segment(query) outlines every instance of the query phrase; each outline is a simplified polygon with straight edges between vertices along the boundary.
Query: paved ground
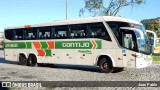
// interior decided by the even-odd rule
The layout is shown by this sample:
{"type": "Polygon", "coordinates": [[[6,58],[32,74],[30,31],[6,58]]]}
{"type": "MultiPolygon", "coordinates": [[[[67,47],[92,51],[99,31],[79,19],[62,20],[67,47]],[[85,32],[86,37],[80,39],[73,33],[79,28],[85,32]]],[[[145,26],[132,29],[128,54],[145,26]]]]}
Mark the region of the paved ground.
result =
{"type": "MultiPolygon", "coordinates": [[[[110,73],[108,74],[99,72],[98,68],[94,67],[84,66],[78,66],[60,65],[55,65],[48,67],[33,67],[23,66],[19,65],[16,63],[5,61],[3,55],[4,55],[3,51],[0,51],[0,81],[160,81],[160,64],[153,64],[152,66],[145,68],[141,69],[137,69],[125,68],[124,71],[115,73],[110,73]]],[[[93,89],[91,88],[78,88],[81,89],[93,89]]],[[[128,90],[131,89],[140,89],[138,88],[128,88],[128,90]]],[[[93,88],[96,89],[107,89],[105,88],[93,88]]],[[[123,89],[125,88],[115,88],[119,90],[123,89]]],[[[63,89],[69,89],[67,88],[60,88],[63,89]]],[[[68,88],[71,89],[76,89],[74,88],[68,88]]],[[[109,89],[114,89],[112,88],[106,88],[109,89]]],[[[149,88],[152,89],[154,88],[149,88]]],[[[55,89],[57,89],[56,87],[55,89]]],[[[156,89],[158,89],[157,87],[156,89]]]]}

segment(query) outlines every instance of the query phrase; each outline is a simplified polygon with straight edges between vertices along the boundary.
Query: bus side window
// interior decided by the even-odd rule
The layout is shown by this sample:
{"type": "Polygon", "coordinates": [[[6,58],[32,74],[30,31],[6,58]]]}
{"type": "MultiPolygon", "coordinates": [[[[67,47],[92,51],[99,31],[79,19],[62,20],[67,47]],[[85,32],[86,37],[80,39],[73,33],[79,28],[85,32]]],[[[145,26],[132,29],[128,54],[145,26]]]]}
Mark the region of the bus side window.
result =
{"type": "Polygon", "coordinates": [[[90,30],[90,37],[92,38],[96,38],[103,39],[109,41],[111,41],[111,39],[103,23],[91,23],[93,24],[89,24],[90,30]]]}
{"type": "Polygon", "coordinates": [[[71,38],[74,38],[75,35],[72,31],[71,36],[71,38]]]}
{"type": "Polygon", "coordinates": [[[50,27],[41,27],[39,28],[38,37],[40,39],[51,39],[51,38],[52,34],[51,36],[52,32],[52,28],[50,27]]]}
{"type": "Polygon", "coordinates": [[[85,24],[78,24],[74,25],[71,25],[71,38],[86,38],[87,36],[86,37],[87,25],[85,24]]]}
{"type": "Polygon", "coordinates": [[[37,38],[37,28],[34,28],[30,29],[25,29],[26,31],[26,39],[29,40],[36,40],[37,38]]]}
{"type": "Polygon", "coordinates": [[[13,30],[5,30],[5,38],[9,40],[14,40],[14,36],[15,38],[13,30]]]}
{"type": "Polygon", "coordinates": [[[23,33],[23,29],[15,29],[14,32],[15,35],[13,36],[15,36],[14,39],[15,40],[23,40],[24,38],[23,33]]]}
{"type": "Polygon", "coordinates": [[[56,27],[55,28],[55,35],[56,39],[67,39],[68,37],[68,26],[58,26],[56,27]]]}

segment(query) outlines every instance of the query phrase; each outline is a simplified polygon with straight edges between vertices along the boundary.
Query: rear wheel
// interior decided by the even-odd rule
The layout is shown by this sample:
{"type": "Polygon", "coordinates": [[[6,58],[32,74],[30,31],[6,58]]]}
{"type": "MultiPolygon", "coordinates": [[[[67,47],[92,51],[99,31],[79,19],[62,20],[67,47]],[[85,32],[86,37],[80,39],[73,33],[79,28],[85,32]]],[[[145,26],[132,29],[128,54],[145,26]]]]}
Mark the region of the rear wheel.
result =
{"type": "Polygon", "coordinates": [[[26,59],[25,55],[19,55],[19,64],[22,65],[27,65],[27,57],[26,59]]]}
{"type": "Polygon", "coordinates": [[[106,59],[107,58],[102,58],[101,60],[100,58],[99,67],[101,72],[104,73],[109,73],[113,72],[113,67],[111,61],[106,59]]]}
{"type": "Polygon", "coordinates": [[[38,66],[37,61],[37,59],[35,55],[29,55],[28,61],[28,65],[34,67],[38,66]]]}

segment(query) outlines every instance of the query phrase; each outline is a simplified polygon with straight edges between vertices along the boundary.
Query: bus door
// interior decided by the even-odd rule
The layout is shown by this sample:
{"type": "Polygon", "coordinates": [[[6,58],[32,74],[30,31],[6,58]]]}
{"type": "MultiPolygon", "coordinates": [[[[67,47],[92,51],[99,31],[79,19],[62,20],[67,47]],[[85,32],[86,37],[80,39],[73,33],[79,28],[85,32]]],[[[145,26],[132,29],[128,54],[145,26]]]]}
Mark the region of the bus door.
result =
{"type": "Polygon", "coordinates": [[[136,63],[136,56],[135,58],[136,54],[135,50],[137,49],[136,44],[136,37],[134,33],[134,31],[128,31],[124,30],[123,32],[122,30],[122,45],[124,49],[122,49],[123,59],[123,66],[126,67],[135,67],[136,63]]]}

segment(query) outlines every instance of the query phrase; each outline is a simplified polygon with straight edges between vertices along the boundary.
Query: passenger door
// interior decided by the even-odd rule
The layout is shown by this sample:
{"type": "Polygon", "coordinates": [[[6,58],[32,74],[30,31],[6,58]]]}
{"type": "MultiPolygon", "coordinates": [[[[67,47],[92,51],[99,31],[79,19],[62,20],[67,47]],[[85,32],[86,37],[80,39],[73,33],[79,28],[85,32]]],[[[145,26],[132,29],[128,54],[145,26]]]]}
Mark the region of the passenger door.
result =
{"type": "Polygon", "coordinates": [[[136,51],[135,53],[136,45],[136,40],[134,40],[134,33],[133,33],[130,31],[125,31],[123,32],[122,33],[122,45],[125,49],[122,50],[123,58],[123,66],[126,67],[136,67],[136,51]]]}

